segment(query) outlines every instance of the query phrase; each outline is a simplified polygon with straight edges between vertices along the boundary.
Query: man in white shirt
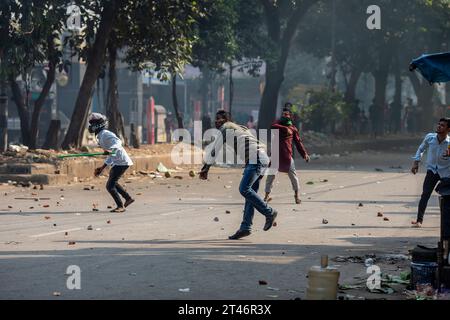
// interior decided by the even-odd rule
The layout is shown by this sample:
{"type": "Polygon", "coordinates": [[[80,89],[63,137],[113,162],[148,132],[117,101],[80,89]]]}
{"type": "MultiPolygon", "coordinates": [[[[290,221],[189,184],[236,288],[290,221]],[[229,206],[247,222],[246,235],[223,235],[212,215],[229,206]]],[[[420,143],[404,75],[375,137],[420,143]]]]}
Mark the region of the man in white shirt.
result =
{"type": "Polygon", "coordinates": [[[441,118],[438,123],[436,132],[427,134],[418,149],[415,156],[413,158],[414,162],[411,171],[414,175],[418,172],[419,164],[425,151],[427,151],[426,167],[427,171],[423,186],[423,190],[418,208],[417,220],[412,222],[413,226],[417,227],[421,227],[428,201],[437,183],[443,178],[449,178],[450,162],[450,157],[448,157],[450,139],[448,135],[450,132],[450,118],[441,118]]]}
{"type": "Polygon", "coordinates": [[[119,180],[129,167],[134,164],[123,147],[121,141],[113,132],[106,130],[107,124],[107,120],[104,115],[97,113],[92,113],[89,118],[89,127],[88,129],[90,133],[95,133],[100,147],[105,150],[105,154],[109,155],[102,166],[94,170],[94,175],[98,177],[107,166],[111,166],[109,177],[106,187],[113,198],[117,206],[115,209],[111,210],[111,212],[124,212],[126,207],[135,201],[118,182],[119,180]],[[123,203],[119,195],[120,195],[125,199],[125,203],[123,203]]]}

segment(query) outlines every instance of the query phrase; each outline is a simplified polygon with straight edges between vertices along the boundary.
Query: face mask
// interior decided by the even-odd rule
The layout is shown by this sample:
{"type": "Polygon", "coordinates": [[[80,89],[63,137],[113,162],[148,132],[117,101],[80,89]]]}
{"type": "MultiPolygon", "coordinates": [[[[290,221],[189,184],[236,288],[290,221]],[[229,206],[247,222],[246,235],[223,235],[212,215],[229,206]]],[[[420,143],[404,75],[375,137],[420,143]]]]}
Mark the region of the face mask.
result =
{"type": "Polygon", "coordinates": [[[281,117],[280,120],[281,124],[287,126],[291,126],[292,124],[292,120],[289,118],[285,117],[281,117]]]}

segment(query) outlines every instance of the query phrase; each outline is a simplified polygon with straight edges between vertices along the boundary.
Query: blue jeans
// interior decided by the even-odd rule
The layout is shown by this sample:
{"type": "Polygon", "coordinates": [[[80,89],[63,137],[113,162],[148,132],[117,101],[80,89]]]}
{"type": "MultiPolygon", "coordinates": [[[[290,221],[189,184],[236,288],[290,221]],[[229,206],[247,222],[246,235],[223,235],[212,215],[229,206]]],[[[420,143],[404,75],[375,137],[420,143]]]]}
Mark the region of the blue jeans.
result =
{"type": "Polygon", "coordinates": [[[254,209],[258,210],[262,214],[267,217],[273,215],[273,209],[266,204],[263,200],[258,194],[259,185],[262,177],[263,171],[266,167],[259,163],[257,164],[247,164],[244,170],[243,177],[240,184],[239,189],[241,195],[246,199],[245,204],[244,211],[243,220],[241,224],[240,230],[250,231],[251,229],[254,213],[254,209]]]}

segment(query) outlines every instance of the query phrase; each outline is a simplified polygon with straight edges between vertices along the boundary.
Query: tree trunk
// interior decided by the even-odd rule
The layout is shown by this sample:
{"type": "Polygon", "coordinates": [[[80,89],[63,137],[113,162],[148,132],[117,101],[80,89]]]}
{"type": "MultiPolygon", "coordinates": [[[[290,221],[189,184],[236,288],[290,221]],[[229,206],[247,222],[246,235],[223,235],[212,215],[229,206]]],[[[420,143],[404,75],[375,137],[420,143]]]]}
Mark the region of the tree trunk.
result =
{"type": "Polygon", "coordinates": [[[117,48],[112,38],[111,39],[108,45],[109,61],[108,84],[108,88],[106,106],[106,110],[107,116],[109,123],[109,129],[113,132],[127,145],[127,141],[125,133],[123,119],[120,112],[118,105],[119,102],[118,85],[116,68],[117,52],[117,48]]]}
{"type": "Polygon", "coordinates": [[[268,35],[275,48],[279,48],[276,60],[266,60],[266,81],[262,98],[259,115],[258,124],[258,129],[269,129],[275,119],[279,92],[284,78],[284,73],[287,60],[291,46],[291,42],[295,35],[299,24],[305,14],[315,1],[309,0],[297,1],[297,7],[292,13],[287,22],[283,23],[280,18],[280,10],[275,1],[267,0],[260,0],[264,8],[265,17],[268,31],[268,35]],[[282,25],[285,25],[283,32],[282,31],[282,25]]]}
{"type": "Polygon", "coordinates": [[[375,110],[373,122],[374,126],[373,130],[376,136],[382,136],[384,133],[384,127],[385,115],[384,115],[386,99],[386,89],[388,77],[388,69],[386,68],[381,69],[383,70],[379,70],[373,74],[375,78],[375,99],[374,97],[375,110]]]}
{"type": "Polygon", "coordinates": [[[38,98],[35,102],[33,111],[30,129],[30,149],[36,149],[37,145],[40,113],[50,91],[55,79],[56,67],[57,62],[58,58],[55,54],[54,49],[53,36],[49,36],[47,40],[47,44],[49,52],[49,69],[45,83],[43,88],[38,98]]]}
{"type": "Polygon", "coordinates": [[[415,73],[409,73],[408,75],[414,88],[415,93],[418,101],[417,106],[420,110],[419,119],[421,120],[417,122],[418,130],[426,131],[431,129],[433,125],[433,106],[434,108],[432,99],[434,92],[435,88],[426,81],[420,81],[415,73]]]}
{"type": "Polygon", "coordinates": [[[132,123],[130,125],[130,143],[132,147],[138,149],[140,148],[140,144],[138,139],[137,136],[136,132],[135,125],[136,124],[132,123]]]}
{"type": "Polygon", "coordinates": [[[231,63],[229,63],[229,73],[230,71],[229,78],[229,112],[232,117],[232,107],[234,96],[234,90],[233,71],[233,64],[231,63]]]}
{"type": "Polygon", "coordinates": [[[208,99],[210,87],[211,78],[211,72],[206,68],[201,68],[202,76],[201,83],[201,87],[200,89],[201,93],[202,111],[202,115],[209,113],[208,99]]]}
{"type": "Polygon", "coordinates": [[[177,95],[177,77],[176,73],[173,73],[172,76],[172,98],[174,110],[177,118],[178,126],[180,129],[184,128],[183,123],[183,119],[179,111],[179,107],[177,95]]]}
{"type": "Polygon", "coordinates": [[[400,66],[399,59],[397,60],[395,71],[395,94],[393,103],[391,107],[391,118],[390,120],[392,125],[391,128],[395,134],[400,131],[401,125],[402,95],[402,83],[400,66]]]}
{"type": "Polygon", "coordinates": [[[258,129],[269,129],[275,119],[277,110],[278,97],[281,86],[284,79],[283,72],[284,74],[284,69],[280,70],[275,66],[267,64],[266,75],[266,81],[261,103],[261,110],[259,114],[258,125],[258,129]]]}
{"type": "Polygon", "coordinates": [[[87,67],[77,98],[69,127],[65,138],[62,144],[62,149],[68,149],[72,147],[81,147],[83,136],[87,119],[93,91],[95,83],[99,75],[105,59],[105,53],[107,45],[114,23],[118,8],[116,0],[112,0],[109,5],[104,7],[99,28],[97,32],[95,41],[89,55],[87,67]]]}
{"type": "Polygon", "coordinates": [[[20,88],[13,75],[9,75],[9,81],[13,96],[13,99],[17,107],[18,112],[20,120],[22,140],[22,144],[29,146],[31,141],[29,123],[29,116],[27,108],[24,102],[24,99],[20,88]]]}
{"type": "Polygon", "coordinates": [[[355,67],[351,72],[350,77],[346,90],[344,98],[345,102],[349,104],[353,104],[355,102],[356,92],[356,88],[359,80],[362,73],[362,69],[358,67],[355,67]]]}
{"type": "Polygon", "coordinates": [[[49,149],[58,150],[59,148],[59,134],[61,125],[61,121],[59,120],[51,120],[49,127],[43,147],[43,149],[49,149]]]}

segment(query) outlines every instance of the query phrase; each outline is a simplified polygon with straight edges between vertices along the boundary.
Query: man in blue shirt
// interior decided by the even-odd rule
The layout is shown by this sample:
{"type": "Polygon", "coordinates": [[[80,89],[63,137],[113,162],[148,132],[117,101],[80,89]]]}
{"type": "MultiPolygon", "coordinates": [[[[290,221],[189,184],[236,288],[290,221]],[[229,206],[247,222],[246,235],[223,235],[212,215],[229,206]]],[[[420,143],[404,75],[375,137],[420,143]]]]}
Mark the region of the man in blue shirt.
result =
{"type": "Polygon", "coordinates": [[[411,171],[414,175],[418,172],[419,164],[425,151],[427,151],[426,167],[427,171],[423,186],[423,190],[418,208],[417,220],[411,223],[416,227],[421,227],[428,201],[436,185],[440,179],[449,177],[450,167],[450,158],[448,156],[450,140],[448,136],[450,132],[450,118],[441,118],[437,126],[436,133],[430,133],[426,135],[422,143],[418,149],[415,156],[413,157],[414,161],[411,171]]]}

